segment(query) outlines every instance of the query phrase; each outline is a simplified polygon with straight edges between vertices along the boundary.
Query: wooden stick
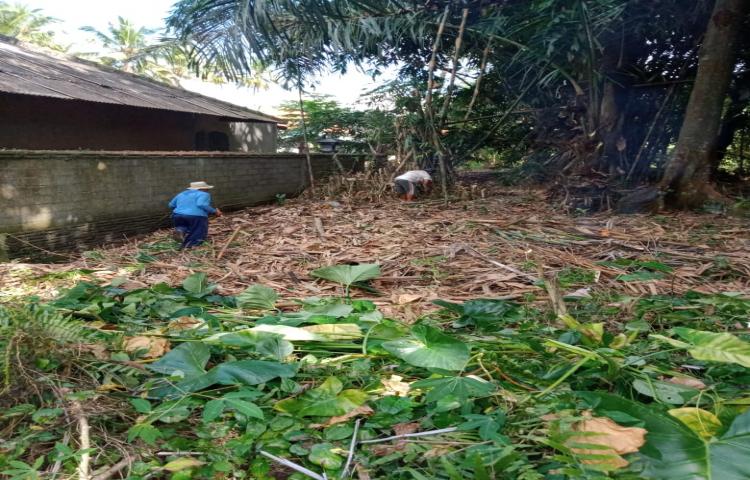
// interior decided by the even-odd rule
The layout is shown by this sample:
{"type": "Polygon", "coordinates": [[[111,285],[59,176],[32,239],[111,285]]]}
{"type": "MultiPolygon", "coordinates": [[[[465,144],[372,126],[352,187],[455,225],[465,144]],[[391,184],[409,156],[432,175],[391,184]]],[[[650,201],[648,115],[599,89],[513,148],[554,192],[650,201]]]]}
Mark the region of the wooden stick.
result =
{"type": "Polygon", "coordinates": [[[76,401],[72,402],[72,411],[78,419],[79,435],[79,449],[84,451],[81,456],[78,468],[78,476],[79,480],[91,480],[90,467],[90,454],[89,450],[91,446],[90,441],[90,429],[88,420],[84,413],[80,402],[76,401]]]}
{"type": "Polygon", "coordinates": [[[130,466],[132,462],[131,458],[127,456],[121,460],[117,463],[108,468],[102,472],[94,476],[92,480],[107,480],[115,474],[119,472],[125,468],[130,466]]]}
{"type": "Polygon", "coordinates": [[[323,227],[322,220],[318,217],[314,217],[313,221],[314,227],[318,236],[322,241],[325,237],[325,232],[323,227]]]}
{"type": "Polygon", "coordinates": [[[264,456],[278,463],[298,472],[308,476],[316,480],[327,480],[326,476],[318,474],[302,466],[290,461],[261,450],[260,449],[259,453],[264,456]]]}
{"type": "Polygon", "coordinates": [[[239,226],[235,228],[235,229],[220,251],[216,258],[218,260],[222,258],[225,252],[229,246],[235,239],[240,232],[242,226],[239,226]]]}
{"type": "Polygon", "coordinates": [[[381,443],[385,442],[405,438],[410,438],[436,435],[453,432],[457,430],[455,426],[442,429],[434,430],[422,432],[411,433],[399,435],[376,439],[363,440],[358,443],[365,444],[381,443]]]}
{"type": "Polygon", "coordinates": [[[357,440],[359,427],[362,419],[357,419],[355,423],[354,430],[352,436],[348,456],[343,470],[340,475],[341,480],[342,479],[347,477],[354,454],[355,448],[357,444],[357,440]]]}

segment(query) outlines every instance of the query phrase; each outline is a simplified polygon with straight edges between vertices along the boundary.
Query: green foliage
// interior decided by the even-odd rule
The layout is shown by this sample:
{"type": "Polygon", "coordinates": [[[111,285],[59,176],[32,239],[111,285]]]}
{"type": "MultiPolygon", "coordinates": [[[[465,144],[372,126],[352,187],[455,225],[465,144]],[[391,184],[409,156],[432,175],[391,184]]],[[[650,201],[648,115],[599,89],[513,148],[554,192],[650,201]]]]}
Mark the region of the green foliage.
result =
{"type": "Polygon", "coordinates": [[[410,338],[399,339],[383,343],[382,347],[390,353],[412,365],[425,368],[433,368],[449,370],[462,370],[466,365],[469,359],[469,347],[463,342],[445,334],[433,327],[425,325],[418,325],[412,328],[410,338]]]}
{"type": "Polygon", "coordinates": [[[60,20],[44,15],[40,9],[33,9],[19,3],[12,4],[2,0],[0,3],[0,34],[14,38],[24,42],[34,44],[62,52],[66,51],[67,47],[60,45],[51,26],[60,20]]]}
{"type": "MultiPolygon", "coordinates": [[[[0,328],[17,327],[35,311],[64,318],[83,329],[81,336],[65,334],[55,319],[50,330],[57,337],[42,350],[27,350],[25,365],[54,385],[64,383],[69,392],[59,399],[51,388],[38,395],[8,395],[0,415],[4,428],[0,472],[12,478],[35,478],[61,458],[60,475],[75,476],[80,453],[62,444],[69,425],[66,414],[73,400],[85,406],[92,428],[95,470],[119,462],[120,453],[101,447],[114,439],[140,451],[196,452],[133,462],[131,476],[171,475],[175,478],[211,479],[242,471],[256,478],[270,478],[275,466],[259,453],[260,449],[332,477],[340,477],[357,421],[359,441],[413,431],[422,432],[453,427],[444,433],[379,444],[357,443],[353,458],[373,478],[492,478],[499,475],[522,479],[744,478],[748,474],[742,458],[750,433],[746,388],[750,373],[742,360],[747,335],[723,333],[750,310],[750,301],[740,296],[689,293],[682,297],[588,298],[568,302],[571,320],[558,325],[553,314],[539,305],[483,298],[460,303],[436,301],[443,309],[426,315],[412,326],[385,317],[371,301],[316,298],[300,300],[297,312],[275,310],[276,294],[257,285],[246,299],[219,296],[203,275],[193,275],[177,288],[161,285],[127,291],[114,284],[80,283],[46,306],[32,305],[22,310],[2,310],[0,328]],[[646,428],[646,444],[636,453],[624,455],[629,465],[607,470],[587,461],[612,455],[578,451],[566,442],[574,435],[577,422],[589,415],[610,419],[621,426],[646,428]],[[171,343],[171,351],[145,362],[122,350],[122,336],[157,335],[171,343]],[[81,346],[95,343],[105,347],[107,360],[95,357],[81,346]],[[74,356],[52,357],[49,347],[82,349],[74,356]],[[104,322],[118,333],[103,334],[95,328],[104,322]],[[174,320],[197,322],[187,329],[174,320]]],[[[378,273],[365,269],[332,274],[339,282],[360,281],[378,273]]]]}
{"type": "Polygon", "coordinates": [[[700,331],[683,327],[677,327],[672,330],[687,342],[683,342],[657,335],[651,337],[665,341],[678,348],[685,348],[696,359],[716,362],[735,363],[750,368],[750,344],[728,333],[720,333],[700,331]]]}
{"type": "Polygon", "coordinates": [[[306,392],[300,398],[286,399],[276,403],[275,408],[282,412],[292,414],[299,417],[311,416],[324,417],[343,415],[353,410],[364,403],[367,397],[366,393],[355,389],[344,390],[341,381],[334,377],[329,377],[320,386],[306,392]]]}
{"type": "Polygon", "coordinates": [[[236,297],[237,304],[242,308],[265,311],[274,309],[278,295],[272,288],[262,285],[255,284],[249,287],[243,292],[236,297]]]}
{"type": "Polygon", "coordinates": [[[736,480],[747,478],[750,473],[750,466],[741,460],[743,451],[750,447],[750,412],[746,412],[736,417],[723,435],[718,438],[707,440],[702,438],[677,419],[655,410],[623,398],[603,393],[593,393],[582,394],[598,411],[621,412],[641,421],[644,427],[649,433],[646,444],[638,453],[639,478],[650,479],[663,479],[667,478],[682,479],[695,478],[736,480]]]}

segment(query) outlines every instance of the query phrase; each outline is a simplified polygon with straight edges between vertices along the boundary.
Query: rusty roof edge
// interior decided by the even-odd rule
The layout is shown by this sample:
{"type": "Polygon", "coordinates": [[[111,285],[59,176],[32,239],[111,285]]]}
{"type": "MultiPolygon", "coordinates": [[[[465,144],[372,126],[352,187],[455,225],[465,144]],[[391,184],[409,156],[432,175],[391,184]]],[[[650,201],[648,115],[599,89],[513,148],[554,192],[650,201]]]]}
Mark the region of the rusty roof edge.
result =
{"type": "MultiPolygon", "coordinates": [[[[287,124],[284,119],[255,110],[177,87],[143,76],[124,71],[95,62],[27,43],[12,37],[0,34],[0,43],[5,43],[32,53],[45,56],[55,60],[64,60],[88,66],[105,72],[130,78],[148,83],[158,88],[172,92],[187,94],[183,96],[174,95],[179,99],[194,105],[189,99],[194,98],[202,99],[208,102],[217,104],[241,114],[247,114],[263,118],[250,118],[237,116],[237,120],[248,121],[255,121],[282,124],[287,124]]],[[[200,114],[232,118],[226,115],[211,114],[200,112],[193,112],[200,114]]],[[[151,108],[170,111],[179,111],[167,108],[150,107],[151,108]]],[[[121,103],[124,106],[138,107],[121,103]]],[[[74,100],[77,98],[69,97],[74,100]]],[[[91,101],[83,100],[78,101],[91,101]]]]}

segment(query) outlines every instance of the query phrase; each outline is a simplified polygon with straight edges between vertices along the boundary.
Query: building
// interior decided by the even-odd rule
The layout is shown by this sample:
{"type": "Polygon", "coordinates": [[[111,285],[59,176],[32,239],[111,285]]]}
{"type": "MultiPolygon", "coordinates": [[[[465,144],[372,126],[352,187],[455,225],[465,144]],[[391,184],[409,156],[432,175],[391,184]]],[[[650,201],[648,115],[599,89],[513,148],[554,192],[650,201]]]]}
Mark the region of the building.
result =
{"type": "Polygon", "coordinates": [[[225,151],[271,153],[276,152],[276,140],[280,119],[135,75],[83,60],[51,54],[18,43],[7,37],[0,38],[0,149],[53,150],[160,151],[225,151]]]}

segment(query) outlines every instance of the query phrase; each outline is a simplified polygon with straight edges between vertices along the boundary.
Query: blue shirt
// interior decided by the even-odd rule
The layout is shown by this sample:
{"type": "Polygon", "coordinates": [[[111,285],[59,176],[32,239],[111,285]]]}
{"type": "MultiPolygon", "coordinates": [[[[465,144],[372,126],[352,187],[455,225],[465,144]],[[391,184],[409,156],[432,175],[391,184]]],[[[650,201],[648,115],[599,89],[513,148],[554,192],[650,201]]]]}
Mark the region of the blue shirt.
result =
{"type": "Polygon", "coordinates": [[[205,191],[188,189],[178,194],[170,201],[169,206],[175,215],[181,215],[200,216],[207,217],[208,215],[216,212],[215,208],[211,207],[211,197],[209,193],[205,191]]]}

